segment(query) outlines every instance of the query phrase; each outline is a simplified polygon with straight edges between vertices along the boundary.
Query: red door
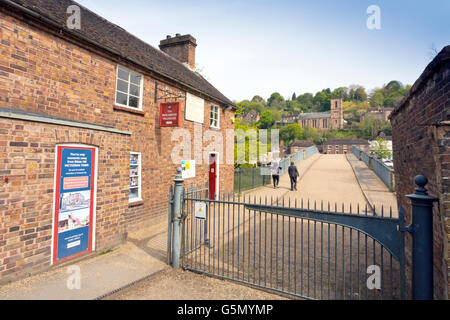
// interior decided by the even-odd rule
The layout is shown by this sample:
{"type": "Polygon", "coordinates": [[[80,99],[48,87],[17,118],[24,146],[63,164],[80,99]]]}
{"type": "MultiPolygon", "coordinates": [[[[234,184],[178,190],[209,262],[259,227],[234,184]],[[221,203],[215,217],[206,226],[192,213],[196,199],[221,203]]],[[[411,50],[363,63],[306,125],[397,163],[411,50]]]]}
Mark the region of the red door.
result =
{"type": "Polygon", "coordinates": [[[214,200],[216,196],[216,185],[217,171],[216,154],[212,154],[210,155],[209,174],[209,190],[210,200],[214,200]]]}

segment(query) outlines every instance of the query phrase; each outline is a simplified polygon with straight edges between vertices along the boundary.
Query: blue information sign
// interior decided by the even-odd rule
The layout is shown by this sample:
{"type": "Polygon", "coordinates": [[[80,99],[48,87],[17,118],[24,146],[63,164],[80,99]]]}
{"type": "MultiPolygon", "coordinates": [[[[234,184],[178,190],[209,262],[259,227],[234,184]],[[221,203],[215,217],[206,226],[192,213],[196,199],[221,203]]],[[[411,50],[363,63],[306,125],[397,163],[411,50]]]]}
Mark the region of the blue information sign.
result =
{"type": "Polygon", "coordinates": [[[92,228],[94,195],[93,189],[94,183],[95,161],[95,148],[89,147],[79,147],[59,146],[57,149],[57,168],[55,213],[54,248],[53,261],[57,262],[73,256],[81,254],[92,250],[92,236],[93,232],[92,228]]]}

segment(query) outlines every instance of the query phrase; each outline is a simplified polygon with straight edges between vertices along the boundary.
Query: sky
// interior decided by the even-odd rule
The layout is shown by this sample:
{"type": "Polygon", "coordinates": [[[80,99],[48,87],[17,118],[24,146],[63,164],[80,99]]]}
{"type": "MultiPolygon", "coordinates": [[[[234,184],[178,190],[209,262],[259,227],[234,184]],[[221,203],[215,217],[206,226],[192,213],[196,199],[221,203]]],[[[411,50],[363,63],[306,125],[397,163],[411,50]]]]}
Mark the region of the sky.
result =
{"type": "Polygon", "coordinates": [[[312,1],[272,0],[217,1],[213,0],[77,0],[77,2],[157,48],[160,40],[165,39],[167,35],[190,34],[197,39],[196,62],[208,80],[231,100],[239,101],[259,95],[266,99],[274,92],[278,92],[286,98],[290,98],[294,92],[298,95],[307,92],[315,93],[323,89],[358,84],[364,86],[368,92],[375,88],[380,88],[391,80],[398,80],[405,84],[413,84],[433,58],[433,47],[438,51],[450,43],[450,0],[419,1],[415,0],[316,0],[312,1]],[[373,13],[366,10],[371,4],[380,7],[380,29],[367,29],[367,21],[373,13]]]}

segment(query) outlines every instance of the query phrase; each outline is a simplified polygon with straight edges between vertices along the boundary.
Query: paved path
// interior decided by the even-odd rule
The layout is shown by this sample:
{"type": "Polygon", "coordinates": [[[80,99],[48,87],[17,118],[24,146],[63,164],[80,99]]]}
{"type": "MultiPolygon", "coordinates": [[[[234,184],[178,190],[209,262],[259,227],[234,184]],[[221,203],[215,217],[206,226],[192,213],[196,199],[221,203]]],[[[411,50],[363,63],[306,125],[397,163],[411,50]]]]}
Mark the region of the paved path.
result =
{"type": "Polygon", "coordinates": [[[0,287],[0,300],[8,300],[12,299],[27,300],[55,300],[77,300],[94,299],[116,289],[165,269],[167,266],[165,262],[146,253],[143,249],[132,243],[128,243],[111,252],[103,254],[98,254],[89,258],[63,266],[56,266],[50,270],[0,287]],[[70,266],[78,266],[79,270],[81,287],[78,289],[69,289],[67,283],[74,283],[68,278],[75,273],[67,273],[70,266]]]}
{"type": "Polygon", "coordinates": [[[357,159],[354,154],[347,154],[346,156],[348,161],[351,165],[358,180],[362,190],[372,207],[375,207],[376,215],[390,215],[390,208],[392,208],[392,217],[398,217],[397,201],[395,196],[375,173],[374,171],[370,170],[364,162],[357,159]]]}
{"type": "MultiPolygon", "coordinates": [[[[271,197],[275,202],[277,198],[281,199],[290,192],[290,181],[287,173],[280,177],[280,182],[278,188],[274,188],[272,183],[268,185],[258,188],[244,192],[243,193],[243,197],[250,198],[251,202],[255,201],[255,196],[258,203],[260,196],[264,202],[266,197],[270,200],[271,197]]],[[[296,164],[300,175],[300,179],[304,177],[308,173],[310,169],[313,165],[321,156],[320,154],[314,154],[307,159],[300,161],[296,164]]]]}
{"type": "MultiPolygon", "coordinates": [[[[359,205],[361,212],[368,204],[351,167],[344,155],[321,155],[316,156],[310,168],[305,173],[301,175],[297,185],[297,191],[288,191],[284,197],[287,202],[290,198],[292,203],[296,198],[300,207],[302,200],[304,209],[308,206],[308,199],[310,208],[314,208],[314,202],[317,209],[321,209],[322,205],[324,210],[328,210],[328,203],[331,210],[335,210],[335,206],[340,213],[344,205],[344,212],[350,212],[350,205],[352,209],[352,213],[356,211],[359,205]]],[[[282,186],[284,188],[290,188],[289,180],[285,180],[282,186]]]]}

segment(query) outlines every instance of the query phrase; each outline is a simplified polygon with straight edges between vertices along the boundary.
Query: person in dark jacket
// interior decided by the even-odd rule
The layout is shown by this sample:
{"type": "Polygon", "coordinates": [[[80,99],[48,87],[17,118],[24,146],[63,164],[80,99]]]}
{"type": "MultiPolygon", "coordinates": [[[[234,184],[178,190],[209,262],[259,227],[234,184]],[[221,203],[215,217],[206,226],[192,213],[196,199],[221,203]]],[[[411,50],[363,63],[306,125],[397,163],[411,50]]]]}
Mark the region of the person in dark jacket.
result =
{"type": "Polygon", "coordinates": [[[297,190],[296,186],[297,182],[297,178],[299,175],[299,173],[296,166],[295,167],[294,162],[291,162],[291,164],[288,169],[291,185],[291,191],[296,190],[297,190]]]}

